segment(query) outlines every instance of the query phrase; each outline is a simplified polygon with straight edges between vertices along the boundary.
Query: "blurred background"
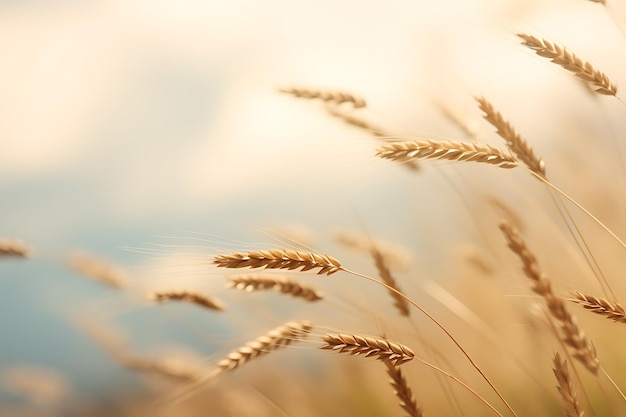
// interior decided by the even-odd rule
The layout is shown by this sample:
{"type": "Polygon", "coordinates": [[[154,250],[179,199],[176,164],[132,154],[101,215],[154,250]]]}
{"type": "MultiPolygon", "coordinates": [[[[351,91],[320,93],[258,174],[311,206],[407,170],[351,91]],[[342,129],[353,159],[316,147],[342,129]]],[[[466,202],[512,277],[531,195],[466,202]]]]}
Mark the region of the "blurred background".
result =
{"type": "MultiPolygon", "coordinates": [[[[601,133],[610,128],[593,121],[624,110],[605,100],[602,115],[592,100],[578,100],[588,93],[574,79],[521,47],[514,33],[526,32],[564,43],[603,69],[618,85],[625,80],[622,55],[606,52],[624,49],[624,37],[602,7],[589,1],[514,1],[480,0],[404,1],[264,1],[130,0],[90,1],[4,0],[0,4],[0,237],[24,240],[31,250],[30,260],[0,258],[0,372],[4,377],[0,392],[0,409],[24,413],[61,411],[66,403],[81,402],[96,408],[136,389],[134,376],[116,365],[80,327],[83,320],[122,317],[127,327],[141,329],[131,336],[138,350],[174,338],[178,344],[200,347],[200,354],[208,355],[222,339],[214,338],[211,345],[197,328],[185,331],[180,313],[221,331],[220,337],[228,341],[228,327],[195,310],[172,311],[163,318],[146,306],[136,307],[138,296],[152,287],[194,285],[209,289],[224,287],[207,268],[209,254],[231,249],[231,242],[261,242],[268,246],[284,245],[287,235],[330,254],[328,232],[337,226],[368,231],[412,248],[423,259],[443,254],[451,236],[472,236],[471,224],[458,213],[459,197],[443,175],[427,168],[417,176],[373,156],[376,143],[366,134],[329,117],[321,104],[278,93],[278,88],[299,87],[344,90],[368,99],[363,114],[397,136],[465,140],[468,136],[446,117],[443,107],[468,124],[479,137],[494,139],[492,128],[483,121],[472,97],[483,94],[503,112],[548,160],[558,160],[554,116],[564,119],[572,134],[582,125],[601,133]],[[68,270],[67,256],[77,250],[94,254],[126,269],[134,278],[133,291],[124,295],[68,270]],[[39,391],[19,381],[40,380],[39,391]]],[[[422,271],[435,277],[443,265],[423,261],[422,271]]],[[[472,166],[459,174],[485,175],[472,166]]],[[[608,168],[593,175],[611,177],[608,168]]]]}

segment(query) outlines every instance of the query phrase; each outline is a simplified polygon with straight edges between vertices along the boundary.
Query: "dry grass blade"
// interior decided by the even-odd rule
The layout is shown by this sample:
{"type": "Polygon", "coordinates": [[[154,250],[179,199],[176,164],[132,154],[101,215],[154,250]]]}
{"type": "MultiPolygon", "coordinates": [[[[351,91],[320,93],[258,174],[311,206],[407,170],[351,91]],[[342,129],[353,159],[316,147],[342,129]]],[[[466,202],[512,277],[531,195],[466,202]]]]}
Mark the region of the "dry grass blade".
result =
{"type": "Polygon", "coordinates": [[[149,299],[160,302],[175,301],[181,301],[195,304],[208,309],[219,311],[225,310],[225,306],[224,303],[217,299],[208,295],[186,290],[169,290],[167,291],[159,291],[153,292],[148,295],[149,299]]]}
{"type": "Polygon", "coordinates": [[[20,257],[24,258],[28,257],[30,252],[28,248],[25,243],[19,240],[7,239],[0,239],[0,257],[20,257]]]}
{"type": "Polygon", "coordinates": [[[596,93],[604,95],[611,95],[615,96],[617,93],[617,86],[611,82],[604,73],[594,68],[591,63],[583,60],[579,57],[566,49],[565,47],[559,46],[544,39],[540,39],[534,36],[525,34],[517,34],[523,40],[522,44],[535,51],[537,55],[551,59],[552,62],[575,74],[577,77],[590,84],[596,93]]]}
{"type": "Polygon", "coordinates": [[[276,290],[283,294],[286,294],[312,302],[318,301],[323,299],[322,294],[314,288],[303,285],[292,279],[284,277],[278,277],[254,275],[242,275],[229,278],[229,287],[247,291],[254,291],[270,289],[276,290]]]}
{"type": "Polygon", "coordinates": [[[287,89],[279,89],[280,92],[292,95],[300,98],[315,99],[319,99],[325,102],[338,104],[347,103],[351,103],[354,108],[361,108],[366,106],[366,103],[364,99],[356,97],[351,94],[343,92],[321,90],[298,88],[289,88],[287,89]]]}
{"type": "Polygon", "coordinates": [[[398,343],[389,341],[384,338],[377,338],[368,336],[344,334],[326,334],[321,338],[326,344],[320,347],[322,349],[335,351],[341,353],[347,353],[351,355],[361,355],[365,357],[374,357],[379,360],[387,361],[394,365],[399,365],[414,359],[415,355],[413,351],[408,347],[398,343]]]}
{"type": "Polygon", "coordinates": [[[126,284],[127,278],[124,272],[118,267],[108,262],[104,261],[83,253],[78,253],[70,256],[68,262],[68,267],[72,270],[82,275],[104,283],[112,287],[119,288],[124,287],[126,284]]]}
{"type": "Polygon", "coordinates": [[[335,273],[342,269],[339,261],[328,255],[320,255],[308,252],[289,250],[264,250],[262,251],[252,251],[244,253],[236,252],[225,255],[218,255],[214,257],[213,263],[219,267],[232,268],[257,268],[297,270],[306,271],[314,269],[321,269],[316,273],[320,275],[330,275],[335,273]]]}
{"type": "Polygon", "coordinates": [[[391,379],[390,380],[390,384],[392,385],[395,394],[400,401],[399,406],[407,413],[409,417],[422,417],[422,411],[418,405],[416,400],[400,368],[388,361],[384,361],[387,368],[387,373],[391,379]]]}
{"type": "Polygon", "coordinates": [[[370,253],[375,262],[376,267],[381,278],[388,286],[397,290],[398,292],[392,291],[388,291],[394,301],[394,305],[400,313],[400,315],[407,317],[410,315],[410,309],[407,300],[399,295],[400,289],[391,273],[383,255],[373,244],[370,253]]]}
{"type": "Polygon", "coordinates": [[[231,352],[217,364],[218,372],[229,370],[233,370],[241,366],[250,360],[268,353],[285,347],[298,340],[302,340],[306,338],[312,327],[311,323],[307,321],[301,321],[299,322],[290,322],[276,328],[264,335],[231,352]]]}
{"type": "Polygon", "coordinates": [[[574,298],[573,302],[581,305],[586,309],[598,314],[603,315],[616,322],[626,323],[626,312],[623,306],[617,302],[612,303],[605,299],[581,293],[577,291],[572,291],[571,293],[574,298]]]}
{"type": "Polygon", "coordinates": [[[384,145],[378,148],[375,156],[400,162],[406,162],[418,159],[441,159],[461,162],[470,161],[492,164],[507,169],[514,168],[518,166],[517,160],[511,155],[491,146],[476,143],[447,141],[417,140],[404,142],[397,142],[384,145]]]}
{"type": "Polygon", "coordinates": [[[537,157],[530,146],[501,115],[484,97],[475,97],[480,109],[485,113],[484,118],[497,129],[497,134],[505,140],[510,150],[531,170],[545,178],[545,166],[543,160],[537,157]]]}
{"type": "Polygon", "coordinates": [[[570,375],[566,359],[562,359],[558,353],[555,353],[553,361],[554,368],[553,369],[555,375],[558,383],[558,389],[563,401],[564,409],[564,415],[567,417],[584,417],[585,413],[580,407],[578,394],[574,388],[574,384],[570,375]]]}
{"type": "Polygon", "coordinates": [[[599,364],[594,346],[587,339],[583,331],[579,327],[575,318],[566,308],[564,301],[553,292],[550,280],[543,274],[535,257],[519,234],[517,230],[506,222],[500,222],[500,228],[507,241],[509,248],[519,257],[523,264],[523,270],[526,276],[533,282],[532,290],[544,299],[551,315],[558,323],[561,330],[563,343],[574,349],[572,355],[582,363],[592,374],[598,374],[599,364]]]}

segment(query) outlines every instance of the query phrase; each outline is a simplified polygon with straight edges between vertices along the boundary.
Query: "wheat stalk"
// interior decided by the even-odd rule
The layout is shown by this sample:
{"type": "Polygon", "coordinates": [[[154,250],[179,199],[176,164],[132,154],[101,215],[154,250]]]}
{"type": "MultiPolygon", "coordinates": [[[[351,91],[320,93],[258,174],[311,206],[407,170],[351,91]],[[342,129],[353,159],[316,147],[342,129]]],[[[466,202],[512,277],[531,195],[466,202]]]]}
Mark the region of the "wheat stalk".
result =
{"type": "Polygon", "coordinates": [[[186,290],[168,290],[166,291],[159,291],[153,292],[148,295],[149,299],[160,302],[175,301],[182,301],[198,305],[212,310],[221,311],[225,310],[225,306],[224,303],[217,299],[208,295],[186,290]]]}
{"type": "Polygon", "coordinates": [[[400,407],[411,417],[422,417],[422,411],[418,405],[416,400],[402,372],[401,368],[388,361],[384,361],[387,369],[387,373],[390,378],[390,382],[395,394],[399,400],[400,407]]]}
{"type": "Polygon", "coordinates": [[[229,278],[229,287],[247,291],[253,291],[269,289],[273,289],[285,294],[304,299],[311,302],[322,300],[323,298],[322,293],[311,287],[305,286],[294,280],[289,278],[283,277],[264,276],[251,274],[232,277],[229,278]]]}
{"type": "Polygon", "coordinates": [[[380,277],[388,286],[398,291],[398,292],[389,290],[389,293],[394,301],[394,305],[402,316],[408,317],[410,314],[410,309],[407,300],[399,295],[400,289],[391,273],[391,272],[382,253],[372,243],[370,253],[374,261],[380,277]]]}
{"type": "Polygon", "coordinates": [[[564,409],[564,415],[567,417],[584,417],[585,413],[580,407],[578,393],[575,391],[574,384],[570,375],[566,358],[562,360],[558,352],[554,354],[553,365],[553,370],[558,383],[557,387],[563,401],[564,409]]]}
{"type": "Polygon", "coordinates": [[[467,161],[472,161],[491,164],[508,169],[517,167],[518,163],[514,157],[492,146],[475,143],[450,141],[416,140],[411,141],[390,143],[382,146],[377,149],[376,156],[386,159],[394,160],[400,162],[405,162],[417,159],[442,159],[462,162],[467,161]]]}
{"type": "Polygon", "coordinates": [[[577,77],[590,84],[596,93],[604,95],[611,95],[615,96],[617,93],[617,86],[611,82],[604,73],[594,68],[592,64],[582,59],[565,48],[550,42],[544,39],[540,39],[534,36],[521,33],[517,35],[523,40],[522,44],[535,51],[537,55],[551,59],[552,62],[575,74],[577,77]]]}
{"type": "Polygon", "coordinates": [[[537,157],[530,146],[515,130],[510,123],[506,121],[498,111],[483,97],[476,97],[475,99],[478,103],[481,110],[485,113],[484,118],[497,129],[497,134],[505,140],[509,149],[531,170],[545,178],[545,165],[542,159],[537,157]]]}
{"type": "Polygon", "coordinates": [[[20,257],[24,258],[28,257],[30,252],[27,246],[23,242],[19,240],[9,239],[0,239],[0,257],[8,256],[20,257]]]}
{"type": "Polygon", "coordinates": [[[233,370],[240,367],[250,360],[268,353],[285,347],[298,340],[302,340],[306,338],[312,327],[311,323],[307,321],[293,322],[287,323],[272,330],[266,334],[229,353],[227,357],[218,362],[217,369],[218,373],[229,370],[233,370]]]}
{"type": "Polygon", "coordinates": [[[574,349],[573,356],[581,362],[594,375],[598,373],[599,365],[595,349],[587,339],[583,331],[579,327],[575,318],[566,308],[564,301],[553,292],[550,280],[543,274],[535,257],[515,228],[508,223],[503,221],[499,226],[507,241],[508,246],[522,261],[524,274],[533,282],[532,290],[544,299],[552,317],[558,321],[562,333],[561,337],[564,343],[574,349]]]}
{"type": "Polygon", "coordinates": [[[279,91],[283,93],[290,94],[296,97],[311,99],[319,99],[325,102],[329,103],[331,102],[336,104],[351,103],[354,108],[361,108],[366,106],[366,103],[364,99],[356,97],[349,93],[332,91],[298,88],[279,89],[279,91]]]}
{"type": "Polygon", "coordinates": [[[616,322],[626,323],[626,312],[623,306],[617,302],[612,303],[605,299],[586,294],[576,291],[572,291],[571,294],[575,299],[571,301],[581,305],[586,309],[598,314],[603,315],[616,322]]]}
{"type": "Polygon", "coordinates": [[[252,251],[244,253],[238,252],[214,256],[213,263],[219,267],[232,268],[257,268],[297,270],[306,271],[319,268],[317,274],[321,275],[325,274],[330,275],[335,273],[342,269],[339,261],[328,255],[320,255],[308,252],[290,250],[287,249],[283,250],[272,250],[252,251]]]}
{"type": "Polygon", "coordinates": [[[411,360],[415,357],[414,352],[408,347],[398,343],[390,341],[384,338],[338,333],[340,334],[326,334],[321,338],[326,344],[319,347],[322,349],[335,351],[341,353],[347,353],[351,355],[360,355],[366,357],[374,357],[379,360],[387,361],[394,365],[402,364],[411,360]]]}

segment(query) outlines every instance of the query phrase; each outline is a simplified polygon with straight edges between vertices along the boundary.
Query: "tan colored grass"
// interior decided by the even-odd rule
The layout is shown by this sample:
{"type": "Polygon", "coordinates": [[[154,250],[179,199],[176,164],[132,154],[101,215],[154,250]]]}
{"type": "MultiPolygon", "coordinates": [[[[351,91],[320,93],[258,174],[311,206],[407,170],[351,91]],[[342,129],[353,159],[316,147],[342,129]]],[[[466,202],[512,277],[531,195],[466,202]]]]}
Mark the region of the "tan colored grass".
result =
{"type": "Polygon", "coordinates": [[[251,291],[266,290],[271,289],[294,297],[301,298],[307,301],[312,302],[318,301],[323,299],[323,295],[317,290],[312,287],[303,285],[292,279],[285,277],[265,276],[254,274],[244,275],[229,277],[229,287],[251,292],[251,291]]]}
{"type": "Polygon", "coordinates": [[[389,381],[399,402],[400,407],[407,413],[409,417],[422,417],[423,415],[421,408],[419,407],[411,389],[405,377],[404,376],[400,367],[396,366],[389,361],[384,361],[387,369],[387,374],[391,377],[389,381]]]}
{"type": "Polygon", "coordinates": [[[590,63],[582,59],[565,48],[550,42],[544,39],[540,39],[531,35],[521,33],[517,35],[523,40],[522,44],[535,51],[537,55],[550,59],[554,63],[573,73],[592,87],[596,93],[604,95],[611,95],[615,96],[617,93],[617,86],[602,72],[598,70],[590,63]]]}
{"type": "Polygon", "coordinates": [[[308,335],[312,327],[311,323],[307,321],[296,322],[292,321],[287,323],[272,330],[266,334],[229,353],[227,357],[218,362],[217,367],[218,373],[238,368],[250,360],[268,353],[285,347],[296,341],[304,340],[308,335]]]}
{"type": "Polygon", "coordinates": [[[572,291],[571,294],[574,298],[572,301],[583,306],[584,308],[593,312],[604,316],[607,318],[620,323],[626,323],[626,312],[623,306],[616,302],[610,302],[605,299],[586,294],[576,291],[572,291]]]}
{"type": "Polygon", "coordinates": [[[508,246],[522,261],[524,274],[532,281],[532,290],[543,298],[552,317],[558,322],[563,343],[573,349],[572,356],[577,359],[593,374],[597,374],[600,366],[595,349],[578,325],[574,316],[570,314],[566,307],[563,299],[554,294],[550,281],[540,268],[538,262],[517,230],[508,223],[503,221],[499,226],[507,241],[508,246]]]}
{"type": "Polygon", "coordinates": [[[70,269],[79,274],[98,281],[115,288],[121,288],[127,285],[127,275],[117,266],[109,262],[105,261],[84,253],[74,253],[68,257],[67,265],[70,269]]]}
{"type": "Polygon", "coordinates": [[[535,155],[533,150],[530,146],[516,131],[509,122],[505,120],[499,112],[483,97],[476,97],[475,99],[478,103],[481,110],[485,113],[484,118],[497,129],[497,134],[505,140],[508,147],[528,168],[540,176],[545,177],[545,166],[543,160],[535,155]]]}
{"type": "Polygon", "coordinates": [[[406,162],[418,159],[441,159],[462,162],[471,161],[491,164],[499,167],[508,169],[517,167],[519,162],[511,155],[489,145],[465,142],[447,141],[419,140],[402,142],[396,142],[384,145],[378,148],[376,155],[381,158],[393,160],[399,162],[406,162]]]}
{"type": "Polygon", "coordinates": [[[325,334],[321,340],[326,343],[320,347],[322,349],[335,351],[339,353],[346,353],[352,355],[360,355],[364,357],[373,357],[379,360],[390,362],[393,365],[399,365],[412,360],[415,356],[414,352],[407,346],[381,338],[359,335],[338,333],[340,334],[325,334]]]}
{"type": "Polygon", "coordinates": [[[177,301],[181,301],[197,305],[209,309],[217,311],[221,311],[225,310],[225,304],[221,301],[214,297],[209,295],[187,290],[167,290],[165,291],[156,291],[148,294],[148,299],[160,302],[177,301]]]}
{"type": "Polygon", "coordinates": [[[575,389],[574,384],[569,372],[567,361],[564,357],[562,360],[558,352],[554,354],[553,365],[553,370],[558,383],[557,387],[563,401],[564,413],[565,417],[584,417],[585,413],[581,408],[578,394],[575,389]]]}
{"type": "Polygon", "coordinates": [[[11,239],[0,239],[0,257],[20,257],[24,258],[28,257],[30,253],[29,249],[25,243],[19,240],[11,239]]]}
{"type": "Polygon", "coordinates": [[[319,268],[317,274],[321,275],[325,274],[330,275],[335,273],[342,269],[339,261],[328,255],[323,255],[307,252],[286,249],[282,250],[268,250],[244,252],[234,252],[230,254],[224,254],[215,256],[212,263],[219,267],[230,268],[257,268],[297,270],[306,271],[319,268]]]}
{"type": "Polygon", "coordinates": [[[339,105],[345,103],[351,103],[354,108],[361,108],[366,106],[365,100],[345,92],[323,90],[299,88],[289,88],[285,89],[279,89],[280,92],[292,95],[296,97],[310,99],[319,99],[325,102],[339,105]]]}
{"type": "Polygon", "coordinates": [[[410,308],[406,298],[402,297],[397,293],[401,291],[386,262],[384,255],[377,249],[375,245],[371,245],[370,253],[375,263],[379,275],[385,284],[397,291],[393,291],[389,290],[389,293],[394,301],[394,305],[401,315],[407,317],[410,315],[410,308]]]}

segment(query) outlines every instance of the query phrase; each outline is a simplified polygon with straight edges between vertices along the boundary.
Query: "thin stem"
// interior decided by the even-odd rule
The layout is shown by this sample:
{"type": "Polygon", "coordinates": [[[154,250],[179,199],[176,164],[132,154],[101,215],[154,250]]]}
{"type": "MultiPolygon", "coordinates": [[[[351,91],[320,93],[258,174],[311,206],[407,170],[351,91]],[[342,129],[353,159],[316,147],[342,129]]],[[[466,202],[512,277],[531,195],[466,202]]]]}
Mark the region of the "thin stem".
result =
{"type": "Polygon", "coordinates": [[[387,288],[390,291],[407,300],[407,302],[417,309],[422,313],[441,329],[453,342],[459,349],[472,365],[489,385],[496,394],[502,401],[510,412],[517,417],[516,413],[495,386],[484,373],[460,344],[454,337],[441,323],[425,310],[401,292],[380,281],[363,274],[340,267],[338,268],[345,272],[365,279],[387,288]]]}
{"type": "Polygon", "coordinates": [[[462,381],[453,375],[434,365],[428,362],[417,357],[413,359],[448,377],[452,379],[463,387],[476,397],[489,408],[492,412],[498,416],[503,417],[501,413],[500,413],[488,402],[481,396],[470,387],[462,381]]]}
{"type": "Polygon", "coordinates": [[[535,173],[528,169],[526,170],[531,173],[531,174],[562,196],[564,197],[573,204],[580,210],[588,216],[610,235],[614,239],[626,250],[626,244],[613,232],[596,217],[592,214],[580,204],[571,197],[554,185],[548,180],[535,173]]]}

